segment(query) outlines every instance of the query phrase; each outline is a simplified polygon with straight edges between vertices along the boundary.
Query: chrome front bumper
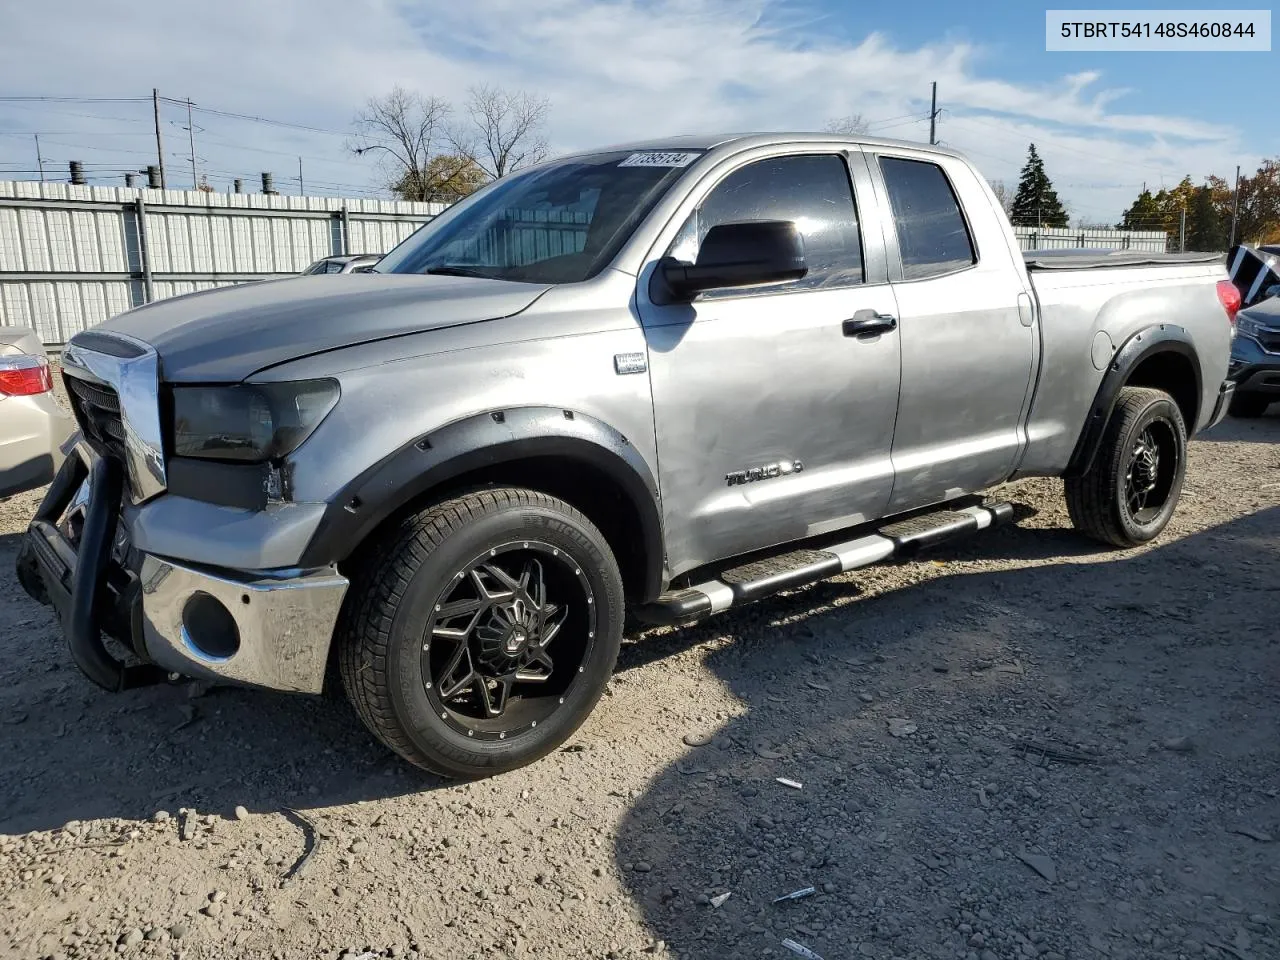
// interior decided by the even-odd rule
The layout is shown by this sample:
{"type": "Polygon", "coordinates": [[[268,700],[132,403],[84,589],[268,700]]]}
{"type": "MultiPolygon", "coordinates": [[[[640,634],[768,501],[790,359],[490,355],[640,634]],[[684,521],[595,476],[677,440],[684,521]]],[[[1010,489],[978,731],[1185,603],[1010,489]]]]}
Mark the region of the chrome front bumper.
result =
{"type": "Polygon", "coordinates": [[[205,572],[144,554],[140,573],[144,654],[157,665],[181,674],[291,692],[318,693],[322,690],[331,638],[349,581],[333,570],[273,572],[273,575],[205,572]],[[202,647],[183,615],[197,595],[209,596],[229,612],[239,638],[236,651],[228,654],[202,647]]]}
{"type": "Polygon", "coordinates": [[[196,567],[138,551],[115,532],[121,489],[118,473],[114,485],[104,482],[103,462],[79,446],[68,457],[31,523],[18,557],[18,577],[29,594],[57,612],[74,659],[85,674],[105,689],[120,690],[154,679],[162,671],[284,691],[319,693],[323,686],[329,647],[349,581],[331,567],[309,570],[233,571],[196,567]],[[102,641],[104,633],[130,649],[145,666],[128,665],[116,658],[102,641]]]}

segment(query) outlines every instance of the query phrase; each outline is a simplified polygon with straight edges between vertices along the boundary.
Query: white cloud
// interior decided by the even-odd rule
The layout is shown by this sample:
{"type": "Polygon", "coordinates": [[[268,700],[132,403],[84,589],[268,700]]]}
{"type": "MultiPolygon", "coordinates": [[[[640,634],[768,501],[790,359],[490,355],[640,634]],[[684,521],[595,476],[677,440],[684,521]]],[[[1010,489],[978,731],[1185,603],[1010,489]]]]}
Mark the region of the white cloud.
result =
{"type": "MultiPolygon", "coordinates": [[[[945,109],[939,136],[973,155],[989,178],[1014,179],[1029,140],[1035,140],[1066,199],[1089,218],[1115,218],[1141,184],[1227,171],[1245,151],[1237,130],[1197,117],[1120,112],[1126,91],[1105,87],[1106,78],[1090,71],[1039,86],[998,78],[973,44],[941,42],[904,50],[877,34],[850,43],[824,36],[825,21],[792,4],[723,0],[473,0],[466,2],[371,0],[226,0],[216,5],[173,2],[149,8],[99,0],[62,0],[58,19],[74,27],[49,31],[46,10],[27,3],[8,11],[0,59],[24,87],[11,93],[142,96],[152,88],[208,106],[344,131],[359,103],[397,83],[459,101],[470,84],[486,81],[543,92],[552,100],[551,140],[560,149],[699,130],[819,129],[827,118],[856,112],[879,122],[872,132],[919,139],[927,136],[927,122],[910,120],[928,113],[929,81],[937,79],[945,109]]],[[[312,183],[371,185],[370,165],[342,154],[342,139],[200,115],[196,150],[216,176],[274,168],[282,187],[304,153],[312,183]]],[[[45,155],[124,165],[147,163],[146,110],[142,104],[87,108],[70,105],[0,110],[7,129],[80,131],[52,138],[45,155]],[[98,111],[135,121],[98,124],[65,114],[98,111]],[[112,145],[119,152],[89,151],[89,145],[112,145]]],[[[0,137],[0,162],[30,162],[33,150],[20,138],[0,137]]],[[[167,151],[185,149],[185,131],[166,123],[167,151]]]]}

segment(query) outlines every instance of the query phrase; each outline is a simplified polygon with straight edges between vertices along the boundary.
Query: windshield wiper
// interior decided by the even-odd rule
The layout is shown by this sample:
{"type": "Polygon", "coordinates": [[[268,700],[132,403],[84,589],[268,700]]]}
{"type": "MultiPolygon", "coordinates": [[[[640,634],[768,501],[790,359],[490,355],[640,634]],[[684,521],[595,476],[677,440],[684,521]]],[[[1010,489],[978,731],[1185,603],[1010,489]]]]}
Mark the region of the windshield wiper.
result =
{"type": "Polygon", "coordinates": [[[493,275],[469,266],[443,264],[430,267],[422,272],[428,275],[436,275],[496,279],[493,275]]]}

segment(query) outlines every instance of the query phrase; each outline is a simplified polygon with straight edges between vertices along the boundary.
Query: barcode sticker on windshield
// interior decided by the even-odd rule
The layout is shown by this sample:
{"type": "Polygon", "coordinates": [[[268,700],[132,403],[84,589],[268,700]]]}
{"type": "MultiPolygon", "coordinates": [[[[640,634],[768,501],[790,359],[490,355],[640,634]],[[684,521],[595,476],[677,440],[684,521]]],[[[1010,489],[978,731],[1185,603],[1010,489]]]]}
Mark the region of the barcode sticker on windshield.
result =
{"type": "Polygon", "coordinates": [[[687,166],[699,155],[695,153],[679,152],[638,152],[631,155],[617,165],[621,167],[671,167],[678,168],[687,166]]]}

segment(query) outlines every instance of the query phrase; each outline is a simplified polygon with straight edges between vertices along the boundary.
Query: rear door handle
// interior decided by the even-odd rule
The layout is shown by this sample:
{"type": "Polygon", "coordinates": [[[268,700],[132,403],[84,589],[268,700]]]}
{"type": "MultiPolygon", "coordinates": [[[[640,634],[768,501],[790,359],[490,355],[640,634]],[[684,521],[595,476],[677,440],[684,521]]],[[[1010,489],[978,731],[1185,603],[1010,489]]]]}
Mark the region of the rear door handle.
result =
{"type": "Polygon", "coordinates": [[[842,332],[845,337],[858,337],[876,335],[893,331],[897,326],[897,321],[894,316],[868,309],[857,311],[852,318],[842,321],[842,332]]]}

